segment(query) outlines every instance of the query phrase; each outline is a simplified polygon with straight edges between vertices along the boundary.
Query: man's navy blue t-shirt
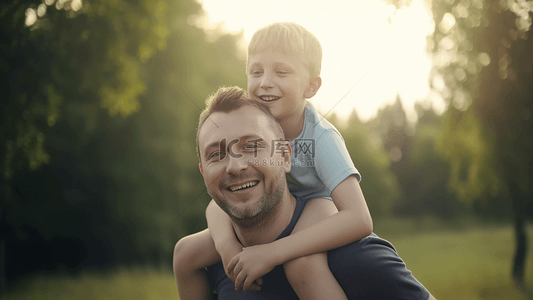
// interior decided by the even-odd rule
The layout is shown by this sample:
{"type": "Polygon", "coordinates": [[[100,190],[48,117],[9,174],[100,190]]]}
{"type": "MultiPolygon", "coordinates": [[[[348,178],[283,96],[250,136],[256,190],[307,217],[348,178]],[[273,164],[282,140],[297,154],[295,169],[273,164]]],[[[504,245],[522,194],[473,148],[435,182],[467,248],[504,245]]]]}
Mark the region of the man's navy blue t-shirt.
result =
{"type": "MultiPolygon", "coordinates": [[[[393,246],[387,241],[372,234],[364,239],[328,252],[328,261],[330,269],[349,299],[394,299],[425,300],[429,299],[429,293],[412,275],[396,252],[393,246]]],[[[263,283],[259,292],[235,291],[234,284],[225,274],[222,263],[219,263],[206,268],[209,281],[218,293],[218,300],[253,299],[299,299],[290,285],[285,275],[283,266],[277,266],[270,272],[262,277],[263,283]]],[[[295,211],[290,223],[277,239],[288,236],[292,231],[302,212],[305,205],[303,201],[297,200],[295,211]]]]}

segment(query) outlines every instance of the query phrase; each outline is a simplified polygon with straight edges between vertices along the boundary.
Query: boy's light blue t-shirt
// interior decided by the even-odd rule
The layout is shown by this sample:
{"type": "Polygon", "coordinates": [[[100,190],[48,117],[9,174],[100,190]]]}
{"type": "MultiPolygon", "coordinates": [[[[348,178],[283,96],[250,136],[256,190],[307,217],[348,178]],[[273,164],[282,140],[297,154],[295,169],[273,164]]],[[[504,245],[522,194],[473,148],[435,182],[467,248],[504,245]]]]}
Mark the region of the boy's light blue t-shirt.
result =
{"type": "Polygon", "coordinates": [[[346,148],[344,140],[336,128],[324,118],[319,115],[313,105],[309,101],[306,104],[303,129],[301,133],[297,138],[290,142],[293,152],[291,158],[291,170],[287,177],[288,186],[291,193],[301,198],[305,201],[315,198],[330,198],[331,192],[336,186],[353,173],[360,182],[361,176],[355,167],[346,148]]]}

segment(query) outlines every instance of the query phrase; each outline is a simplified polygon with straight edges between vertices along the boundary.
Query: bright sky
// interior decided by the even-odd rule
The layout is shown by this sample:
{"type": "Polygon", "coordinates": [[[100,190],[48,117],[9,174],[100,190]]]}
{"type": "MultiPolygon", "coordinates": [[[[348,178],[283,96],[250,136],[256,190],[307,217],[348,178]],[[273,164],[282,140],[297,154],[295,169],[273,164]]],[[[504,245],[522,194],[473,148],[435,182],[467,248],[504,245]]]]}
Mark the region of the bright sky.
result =
{"type": "Polygon", "coordinates": [[[289,21],[298,23],[314,34],[321,43],[323,49],[322,72],[322,86],[317,94],[311,101],[324,115],[331,110],[342,118],[347,117],[355,106],[360,118],[365,121],[374,116],[380,107],[395,100],[397,93],[402,99],[410,121],[416,120],[413,103],[424,100],[428,106],[430,102],[439,113],[444,110],[444,102],[430,92],[428,81],[431,62],[425,51],[426,43],[426,36],[433,32],[434,26],[430,14],[421,0],[413,0],[411,6],[395,11],[393,7],[380,0],[336,0],[320,1],[298,0],[271,0],[267,1],[245,0],[197,0],[203,3],[204,9],[207,13],[206,28],[220,27],[231,32],[243,32],[245,46],[256,30],[270,23],[281,21],[289,21]]]}

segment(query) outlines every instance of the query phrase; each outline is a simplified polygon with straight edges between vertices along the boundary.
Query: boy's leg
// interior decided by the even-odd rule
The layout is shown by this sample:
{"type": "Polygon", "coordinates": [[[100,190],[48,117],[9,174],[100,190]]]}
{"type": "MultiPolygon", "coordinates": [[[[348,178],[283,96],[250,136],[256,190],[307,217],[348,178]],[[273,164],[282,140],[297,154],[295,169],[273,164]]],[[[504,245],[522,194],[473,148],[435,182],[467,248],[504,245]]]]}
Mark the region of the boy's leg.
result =
{"type": "Polygon", "coordinates": [[[174,248],[173,261],[173,267],[179,295],[181,300],[196,299],[209,299],[210,291],[208,282],[203,269],[220,261],[220,257],[217,252],[208,229],[198,233],[184,237],[178,241],[174,248]]]}
{"type": "MultiPolygon", "coordinates": [[[[300,299],[306,300],[313,299],[347,299],[344,292],[329,269],[326,252],[312,255],[298,258],[285,263],[284,268],[288,280],[300,299]]],[[[304,210],[293,231],[296,232],[308,227],[332,215],[338,211],[331,200],[320,198],[309,200],[305,206],[304,210]]]]}

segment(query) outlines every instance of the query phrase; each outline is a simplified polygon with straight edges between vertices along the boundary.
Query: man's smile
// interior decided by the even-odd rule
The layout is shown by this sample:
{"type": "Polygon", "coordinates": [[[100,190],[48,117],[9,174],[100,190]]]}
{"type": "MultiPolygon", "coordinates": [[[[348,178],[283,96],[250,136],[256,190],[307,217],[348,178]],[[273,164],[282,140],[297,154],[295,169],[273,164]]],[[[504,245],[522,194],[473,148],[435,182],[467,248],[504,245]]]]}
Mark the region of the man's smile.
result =
{"type": "Polygon", "coordinates": [[[258,180],[254,180],[241,184],[232,185],[228,187],[227,186],[227,190],[234,192],[246,189],[252,187],[256,186],[259,182],[258,180]]]}

